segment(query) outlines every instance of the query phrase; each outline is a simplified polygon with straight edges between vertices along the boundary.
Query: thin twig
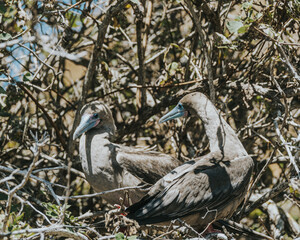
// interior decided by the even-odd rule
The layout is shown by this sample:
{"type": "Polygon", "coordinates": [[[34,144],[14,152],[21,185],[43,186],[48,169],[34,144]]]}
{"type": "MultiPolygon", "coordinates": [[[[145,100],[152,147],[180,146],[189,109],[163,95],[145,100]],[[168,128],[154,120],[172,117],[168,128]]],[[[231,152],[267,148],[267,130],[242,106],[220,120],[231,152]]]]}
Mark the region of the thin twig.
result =
{"type": "MultiPolygon", "coordinates": [[[[47,224],[52,224],[51,222],[46,215],[34,207],[29,201],[25,200],[24,200],[15,193],[13,196],[15,198],[17,198],[17,200],[30,206],[33,210],[39,214],[44,217],[44,219],[49,223],[47,224]]],[[[9,192],[3,191],[5,190],[0,189],[0,192],[4,194],[9,195],[9,192]]]]}
{"type": "Polygon", "coordinates": [[[16,82],[17,86],[25,92],[35,103],[38,107],[40,109],[41,109],[44,114],[46,118],[54,129],[57,135],[57,136],[61,143],[64,149],[66,149],[67,146],[65,141],[63,137],[61,136],[60,131],[56,124],[54,123],[52,119],[48,113],[45,109],[33,95],[23,84],[23,82],[16,82]]]}
{"type": "Polygon", "coordinates": [[[276,148],[275,148],[272,153],[270,157],[259,173],[255,178],[254,182],[252,183],[248,194],[240,211],[238,215],[239,215],[239,219],[243,216],[245,207],[249,200],[254,189],[255,186],[256,188],[256,184],[260,179],[262,175],[265,171],[266,169],[272,161],[273,157],[275,156],[276,148]]]}
{"type": "Polygon", "coordinates": [[[274,239],[282,239],[283,235],[284,227],[285,223],[280,214],[279,209],[276,203],[272,200],[269,200],[263,204],[262,205],[262,206],[267,212],[270,219],[270,229],[273,234],[274,239]]]}
{"type": "Polygon", "coordinates": [[[182,86],[189,85],[199,82],[203,82],[203,80],[199,80],[195,79],[197,80],[187,81],[189,82],[176,83],[172,85],[153,86],[146,85],[146,86],[137,85],[133,86],[123,87],[112,91],[108,93],[103,95],[102,98],[106,97],[106,96],[114,94],[114,93],[124,91],[130,89],[143,89],[141,88],[150,89],[158,89],[173,88],[182,86]]]}
{"type": "Polygon", "coordinates": [[[83,0],[79,1],[76,3],[72,5],[67,8],[62,10],[62,12],[66,12],[75,7],[79,5],[88,1],[89,0],[83,0]]]}
{"type": "Polygon", "coordinates": [[[82,234],[77,232],[73,232],[67,229],[66,230],[64,225],[52,225],[48,227],[35,228],[20,230],[13,231],[0,233],[0,237],[7,237],[15,235],[19,235],[35,233],[43,233],[46,235],[51,235],[59,237],[65,237],[77,240],[89,240],[89,238],[82,234]]]}
{"type": "Polygon", "coordinates": [[[101,216],[105,216],[106,211],[99,211],[95,212],[87,212],[77,217],[77,220],[80,220],[91,219],[95,217],[101,216]]]}
{"type": "Polygon", "coordinates": [[[290,162],[294,167],[296,171],[296,175],[297,173],[299,180],[300,178],[300,171],[298,166],[295,161],[294,157],[291,152],[289,146],[282,135],[278,126],[278,121],[276,117],[273,121],[275,129],[275,131],[277,135],[282,143],[282,144],[285,148],[288,154],[290,161],[290,162]]]}
{"type": "Polygon", "coordinates": [[[163,238],[163,237],[168,235],[177,230],[181,227],[179,226],[174,226],[176,227],[172,227],[174,228],[170,230],[166,232],[165,232],[158,236],[154,238],[153,239],[153,240],[157,240],[163,238]]]}
{"type": "Polygon", "coordinates": [[[37,37],[32,36],[27,38],[16,39],[9,41],[5,41],[7,42],[0,43],[0,49],[6,48],[7,47],[12,46],[16,44],[22,43],[31,42],[37,39],[35,38],[37,37]]]}
{"type": "MultiPolygon", "coordinates": [[[[253,28],[261,34],[268,38],[269,40],[273,41],[276,45],[277,46],[282,58],[281,58],[282,60],[287,66],[292,73],[295,79],[297,79],[298,82],[300,82],[300,76],[297,72],[295,68],[291,63],[288,58],[284,50],[281,45],[282,43],[265,33],[259,29],[255,27],[253,28]]],[[[287,45],[291,45],[293,44],[289,44],[287,45]]],[[[294,43],[293,45],[295,45],[294,43]]]]}
{"type": "MultiPolygon", "coordinates": [[[[120,191],[135,189],[141,189],[145,187],[144,185],[140,186],[126,187],[114,189],[100,192],[95,193],[91,194],[79,195],[74,196],[70,196],[69,199],[76,199],[89,198],[99,196],[110,193],[112,193],[120,191]]],[[[64,196],[57,196],[62,200],[67,198],[64,196]]]]}
{"type": "Polygon", "coordinates": [[[201,233],[200,233],[197,231],[191,226],[184,221],[178,218],[173,221],[178,221],[180,223],[184,226],[191,230],[191,231],[197,235],[200,240],[202,239],[201,233]]]}
{"type": "MultiPolygon", "coordinates": [[[[61,168],[67,170],[68,168],[68,166],[64,164],[61,160],[58,160],[53,157],[47,155],[41,152],[41,154],[40,154],[42,158],[49,160],[49,161],[54,163],[60,166],[60,167],[57,168],[61,168]]],[[[71,168],[71,172],[72,172],[77,175],[80,176],[80,177],[85,179],[85,177],[84,173],[74,168],[71,168]]],[[[47,170],[47,167],[46,169],[34,170],[36,171],[40,171],[47,170]]]]}
{"type": "Polygon", "coordinates": [[[270,76],[271,80],[276,87],[283,98],[284,102],[285,113],[282,126],[281,129],[282,130],[286,124],[286,121],[288,117],[289,111],[289,107],[287,101],[286,95],[284,91],[283,91],[281,87],[275,78],[274,73],[274,60],[272,57],[270,65],[270,76]]]}
{"type": "MultiPolygon", "coordinates": [[[[57,204],[60,205],[60,202],[52,187],[52,185],[64,188],[66,187],[58,184],[57,184],[49,182],[43,179],[31,174],[30,177],[31,178],[42,183],[47,187],[49,191],[56,201],[57,204]]],[[[10,173],[15,172],[15,176],[16,175],[26,176],[28,172],[29,171],[23,170],[16,171],[16,169],[9,168],[2,166],[0,166],[0,171],[6,172],[10,173]]]]}
{"type": "MultiPolygon", "coordinates": [[[[19,43],[18,45],[23,48],[24,48],[33,54],[43,65],[40,66],[46,65],[45,66],[51,69],[55,77],[56,76],[57,76],[56,70],[51,66],[41,59],[36,52],[31,49],[23,44],[19,43]]],[[[35,73],[34,77],[38,74],[36,73],[35,73]]]]}
{"type": "Polygon", "coordinates": [[[11,209],[12,199],[15,193],[22,188],[23,188],[29,179],[31,174],[34,169],[35,165],[39,158],[40,151],[40,147],[42,146],[39,146],[38,139],[35,139],[35,146],[31,149],[33,150],[34,158],[31,164],[28,169],[28,170],[20,184],[19,184],[12,189],[12,190],[8,192],[8,198],[6,203],[5,214],[5,218],[4,216],[2,231],[5,232],[10,214],[11,209]]]}
{"type": "Polygon", "coordinates": [[[237,231],[243,233],[247,233],[245,234],[252,236],[250,237],[255,237],[252,239],[264,239],[273,240],[273,238],[249,228],[248,227],[236,222],[226,219],[228,220],[219,220],[217,221],[217,225],[221,224],[223,226],[231,228],[237,231]]]}
{"type": "Polygon", "coordinates": [[[202,25],[200,21],[199,17],[196,13],[194,9],[195,9],[195,7],[190,0],[186,0],[187,7],[189,10],[192,16],[192,19],[196,27],[196,29],[199,35],[200,39],[202,43],[202,47],[204,55],[205,60],[206,62],[206,66],[208,74],[208,81],[210,92],[210,99],[214,104],[216,98],[215,89],[213,83],[213,77],[212,62],[206,42],[206,39],[202,29],[202,25]]]}
{"type": "MultiPolygon", "coordinates": [[[[51,57],[58,46],[59,45],[61,44],[62,38],[57,42],[57,43],[55,47],[46,58],[44,61],[39,60],[45,65],[47,66],[49,65],[45,63],[51,58],[49,57],[51,57]]],[[[60,73],[56,73],[54,70],[54,76],[55,76],[52,80],[50,84],[44,89],[40,88],[41,91],[46,91],[51,88],[52,88],[54,81],[55,77],[56,79],[57,77],[60,73]]],[[[42,68],[43,65],[40,65],[40,66],[36,71],[33,76],[33,78],[34,80],[42,68]]]]}
{"type": "Polygon", "coordinates": [[[71,183],[71,169],[72,163],[71,158],[67,158],[68,163],[67,168],[67,173],[66,178],[67,182],[67,186],[65,194],[65,200],[61,210],[60,217],[60,223],[61,225],[64,221],[65,217],[65,213],[68,207],[68,200],[71,193],[70,189],[71,183]]]}
{"type": "Polygon", "coordinates": [[[80,111],[82,107],[85,103],[92,80],[93,81],[98,63],[100,54],[102,49],[106,33],[112,16],[117,15],[119,11],[121,11],[128,4],[129,0],[122,0],[124,1],[119,1],[114,5],[109,8],[106,12],[105,18],[103,19],[102,24],[98,26],[98,33],[97,40],[94,47],[92,55],[91,55],[87,71],[84,80],[81,97],[78,103],[77,109],[74,120],[68,143],[68,155],[72,158],[74,148],[73,139],[73,135],[76,128],[80,120],[80,111]]]}
{"type": "Polygon", "coordinates": [[[279,183],[277,186],[273,187],[273,189],[266,193],[258,199],[245,209],[244,214],[244,215],[248,215],[250,213],[255,209],[260,206],[264,203],[270,199],[272,199],[279,194],[284,191],[289,187],[289,184],[286,182],[281,182],[283,183],[279,183]]]}
{"type": "Polygon", "coordinates": [[[147,3],[146,11],[145,24],[145,29],[143,38],[143,42],[142,47],[143,45],[144,54],[144,56],[147,49],[148,37],[150,29],[151,19],[152,15],[153,1],[154,0],[148,0],[147,3]]]}

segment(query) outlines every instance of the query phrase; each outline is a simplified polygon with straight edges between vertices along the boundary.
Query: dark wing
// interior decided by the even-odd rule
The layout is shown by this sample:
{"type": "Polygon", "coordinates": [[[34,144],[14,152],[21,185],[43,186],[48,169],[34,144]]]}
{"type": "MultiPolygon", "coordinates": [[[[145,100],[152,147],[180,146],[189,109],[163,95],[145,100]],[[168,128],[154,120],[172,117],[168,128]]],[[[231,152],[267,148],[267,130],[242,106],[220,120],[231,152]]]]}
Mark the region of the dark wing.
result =
{"type": "Polygon", "coordinates": [[[139,202],[131,206],[127,209],[128,217],[136,220],[142,224],[148,224],[172,220],[178,218],[210,209],[215,209],[229,201],[241,193],[247,185],[251,176],[252,166],[252,161],[250,157],[245,157],[228,161],[220,161],[208,154],[184,171],[184,173],[172,179],[174,180],[161,189],[160,181],[152,187],[148,195],[139,202]],[[242,164],[243,160],[248,164],[242,164]],[[161,190],[157,191],[156,188],[160,188],[161,190]],[[235,169],[243,170],[241,172],[235,169]]]}
{"type": "Polygon", "coordinates": [[[169,155],[153,151],[150,151],[139,148],[133,147],[128,147],[120,145],[116,145],[116,160],[119,165],[124,169],[136,177],[140,179],[146,183],[153,184],[157,182],[161,178],[167,174],[182,163],[179,160],[174,158],[169,155]]]}

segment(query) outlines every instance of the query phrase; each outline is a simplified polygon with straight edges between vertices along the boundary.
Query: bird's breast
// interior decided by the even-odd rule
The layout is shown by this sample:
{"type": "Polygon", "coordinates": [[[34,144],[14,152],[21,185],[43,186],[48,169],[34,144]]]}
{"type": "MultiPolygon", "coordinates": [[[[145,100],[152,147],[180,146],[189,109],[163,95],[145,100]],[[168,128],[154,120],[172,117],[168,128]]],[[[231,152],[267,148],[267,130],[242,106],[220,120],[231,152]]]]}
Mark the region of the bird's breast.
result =
{"type": "Polygon", "coordinates": [[[79,145],[80,152],[80,156],[83,170],[85,174],[88,181],[97,191],[102,191],[118,187],[118,182],[116,178],[118,174],[115,170],[112,164],[114,150],[112,144],[106,139],[101,138],[96,136],[91,137],[89,136],[82,136],[80,140],[80,147],[79,145]]]}

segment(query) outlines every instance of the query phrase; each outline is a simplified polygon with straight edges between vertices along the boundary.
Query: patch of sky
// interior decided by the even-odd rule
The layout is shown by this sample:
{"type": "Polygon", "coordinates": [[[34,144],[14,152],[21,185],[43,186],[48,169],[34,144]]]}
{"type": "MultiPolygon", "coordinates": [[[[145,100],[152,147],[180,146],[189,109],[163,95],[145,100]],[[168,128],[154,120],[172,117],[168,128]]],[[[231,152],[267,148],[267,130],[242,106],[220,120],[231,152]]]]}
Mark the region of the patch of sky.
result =
{"type": "Polygon", "coordinates": [[[101,14],[103,13],[103,12],[106,8],[109,3],[109,1],[103,0],[93,0],[92,4],[95,6],[93,6],[94,8],[92,15],[96,18],[101,14]]]}
{"type": "MultiPolygon", "coordinates": [[[[15,81],[22,81],[23,75],[27,72],[22,70],[26,61],[27,63],[30,57],[30,63],[35,63],[30,65],[29,71],[34,72],[37,68],[40,63],[35,56],[31,54],[29,50],[25,48],[33,49],[36,53],[36,46],[32,43],[28,42],[22,44],[26,47],[24,47],[23,47],[18,44],[6,47],[7,51],[11,52],[11,56],[7,57],[5,60],[7,64],[8,68],[9,76],[15,81]]],[[[37,33],[37,37],[42,40],[38,42],[42,45],[46,44],[52,46],[54,46],[57,41],[57,31],[51,26],[44,22],[40,22],[42,23],[35,25],[35,29],[37,33]]],[[[40,51],[42,52],[38,53],[40,59],[43,60],[46,58],[45,51],[40,51]]],[[[7,82],[1,82],[1,86],[4,90],[11,83],[7,82]]],[[[21,36],[17,39],[23,40],[23,36],[21,36]]]]}
{"type": "MultiPolygon", "coordinates": [[[[7,82],[1,82],[0,84],[0,88],[1,86],[5,91],[7,87],[7,86],[11,83],[7,82]]],[[[0,79],[7,79],[7,76],[4,74],[0,74],[0,79]]],[[[1,88],[0,89],[1,91],[1,88]]]]}
{"type": "MultiPolygon", "coordinates": [[[[7,57],[5,60],[9,70],[10,77],[15,81],[22,81],[22,74],[20,74],[20,71],[23,67],[25,63],[30,55],[30,51],[17,44],[6,48],[8,49],[7,50],[11,52],[11,56],[7,57]]],[[[2,87],[6,87],[5,88],[10,84],[5,82],[4,82],[3,84],[2,82],[2,87]]],[[[29,48],[30,47],[30,43],[24,43],[24,47],[25,46],[29,48]]]]}

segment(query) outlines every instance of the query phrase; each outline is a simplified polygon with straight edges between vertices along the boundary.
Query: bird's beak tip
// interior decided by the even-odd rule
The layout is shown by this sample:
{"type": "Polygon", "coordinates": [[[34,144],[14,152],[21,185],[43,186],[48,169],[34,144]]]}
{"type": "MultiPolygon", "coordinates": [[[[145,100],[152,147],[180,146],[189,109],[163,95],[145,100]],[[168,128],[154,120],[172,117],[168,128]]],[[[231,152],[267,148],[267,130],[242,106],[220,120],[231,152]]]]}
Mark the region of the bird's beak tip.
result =
{"type": "Polygon", "coordinates": [[[75,140],[80,136],[76,130],[73,135],[73,140],[75,140]]]}
{"type": "Polygon", "coordinates": [[[160,118],[159,122],[160,124],[176,118],[184,116],[185,111],[178,108],[178,106],[177,106],[174,108],[169,112],[162,117],[160,118]]]}
{"type": "Polygon", "coordinates": [[[158,122],[160,123],[158,124],[161,124],[165,122],[167,120],[164,119],[164,115],[162,118],[160,118],[158,122]]]}

